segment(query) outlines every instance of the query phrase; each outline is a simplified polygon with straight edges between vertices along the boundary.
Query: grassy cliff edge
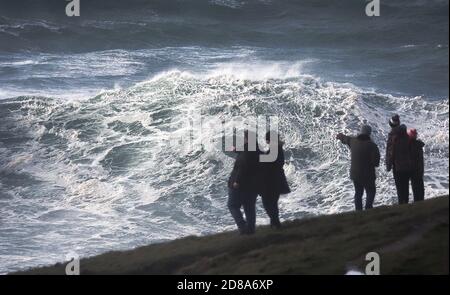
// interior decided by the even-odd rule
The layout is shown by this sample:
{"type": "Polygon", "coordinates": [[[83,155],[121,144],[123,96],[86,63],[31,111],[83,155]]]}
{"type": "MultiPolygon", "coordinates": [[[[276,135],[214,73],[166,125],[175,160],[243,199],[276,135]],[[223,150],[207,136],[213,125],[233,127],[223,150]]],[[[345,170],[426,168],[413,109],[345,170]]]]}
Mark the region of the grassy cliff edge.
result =
{"type": "MultiPolygon", "coordinates": [[[[364,212],[350,212],[285,222],[281,230],[275,230],[265,226],[258,227],[256,235],[250,236],[240,236],[235,232],[228,232],[202,237],[188,237],[165,243],[146,246],[123,252],[110,252],[81,260],[80,265],[81,274],[344,274],[351,269],[365,270],[365,253],[376,251],[380,256],[381,274],[449,274],[449,199],[447,195],[408,205],[383,206],[364,212]]],[[[32,269],[14,274],[65,274],[65,263],[52,266],[32,269]]]]}

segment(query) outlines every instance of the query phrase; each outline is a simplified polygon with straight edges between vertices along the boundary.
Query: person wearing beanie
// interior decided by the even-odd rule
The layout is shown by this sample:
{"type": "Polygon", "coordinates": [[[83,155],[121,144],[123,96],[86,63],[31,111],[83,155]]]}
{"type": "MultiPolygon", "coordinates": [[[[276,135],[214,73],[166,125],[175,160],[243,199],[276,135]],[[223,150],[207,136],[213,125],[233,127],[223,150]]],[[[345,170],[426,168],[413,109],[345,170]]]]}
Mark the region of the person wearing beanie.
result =
{"type": "Polygon", "coordinates": [[[394,114],[396,115],[392,116],[389,122],[389,124],[391,127],[392,128],[396,127],[400,125],[400,118],[398,114],[394,114]]]}
{"type": "Polygon", "coordinates": [[[355,202],[355,208],[358,212],[363,209],[363,203],[362,198],[365,190],[366,194],[366,200],[365,209],[372,209],[376,191],[376,175],[375,168],[379,167],[380,159],[380,155],[378,147],[371,139],[371,134],[372,130],[370,126],[363,125],[358,136],[352,137],[340,133],[335,137],[350,148],[351,160],[350,177],[354,184],[355,190],[354,200],[355,202]]]}
{"type": "Polygon", "coordinates": [[[400,204],[407,204],[409,201],[409,180],[410,182],[413,167],[412,166],[410,146],[410,140],[407,133],[407,127],[403,124],[399,125],[401,126],[396,127],[392,139],[392,152],[390,161],[392,162],[392,168],[397,192],[398,202],[400,204]]]}
{"type": "Polygon", "coordinates": [[[388,135],[386,147],[385,165],[388,172],[392,170],[393,164],[393,151],[392,146],[393,138],[395,134],[398,130],[398,128],[400,125],[400,118],[398,114],[394,114],[389,121],[389,126],[390,124],[391,129],[388,135]]]}
{"type": "Polygon", "coordinates": [[[411,142],[412,141],[417,139],[417,130],[414,128],[409,128],[407,131],[408,136],[411,142]]]}
{"type": "Polygon", "coordinates": [[[408,130],[409,144],[411,160],[411,186],[412,186],[414,202],[423,201],[424,199],[424,183],[423,179],[424,175],[424,161],[423,150],[424,144],[421,140],[417,139],[417,130],[413,128],[408,130]]]}

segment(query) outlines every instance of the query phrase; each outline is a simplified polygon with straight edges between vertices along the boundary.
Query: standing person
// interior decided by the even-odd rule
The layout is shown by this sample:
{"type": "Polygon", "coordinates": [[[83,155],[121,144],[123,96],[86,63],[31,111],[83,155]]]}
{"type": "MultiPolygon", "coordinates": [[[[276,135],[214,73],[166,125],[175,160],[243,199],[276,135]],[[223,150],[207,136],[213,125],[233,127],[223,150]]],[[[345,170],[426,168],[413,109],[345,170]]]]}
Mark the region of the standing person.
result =
{"type": "Polygon", "coordinates": [[[413,128],[408,130],[408,134],[410,142],[409,145],[410,145],[411,165],[411,184],[413,192],[414,202],[420,201],[424,201],[424,183],[423,179],[424,173],[424,165],[423,148],[425,144],[420,140],[417,139],[417,130],[413,128]]]}
{"type": "MultiPolygon", "coordinates": [[[[393,144],[393,139],[394,135],[397,131],[399,126],[400,126],[400,118],[398,114],[394,114],[389,121],[389,124],[391,128],[391,131],[389,132],[386,147],[386,155],[385,160],[386,168],[388,172],[392,170],[393,164],[392,160],[393,148],[392,150],[393,144]]],[[[394,172],[394,179],[395,177],[395,170],[394,172]]]]}
{"type": "Polygon", "coordinates": [[[255,232],[256,220],[256,201],[258,193],[259,175],[259,151],[257,143],[256,146],[256,151],[250,151],[248,146],[249,140],[249,133],[247,130],[244,135],[244,151],[236,151],[237,155],[231,174],[228,181],[229,196],[228,199],[228,207],[231,214],[234,219],[240,234],[252,234],[255,232]],[[245,220],[242,214],[241,209],[243,207],[245,215],[245,220]]]}
{"type": "Polygon", "coordinates": [[[366,200],[365,209],[372,209],[376,191],[376,186],[375,182],[376,178],[375,168],[379,166],[380,160],[380,155],[378,147],[371,139],[371,127],[365,124],[361,129],[360,134],[356,137],[351,137],[340,133],[335,137],[343,143],[349,146],[351,153],[351,160],[350,177],[353,181],[355,189],[355,207],[357,211],[363,210],[363,204],[362,197],[365,190],[366,194],[366,200]]]}
{"type": "Polygon", "coordinates": [[[407,132],[407,127],[403,124],[396,128],[392,138],[392,150],[389,161],[392,163],[392,166],[399,204],[407,204],[409,201],[409,181],[411,177],[412,171],[411,159],[410,146],[410,141],[407,132]]]}
{"type": "MultiPolygon", "coordinates": [[[[263,186],[261,194],[263,206],[270,219],[270,223],[271,227],[280,228],[281,224],[279,217],[279,211],[278,202],[281,194],[286,194],[291,192],[287,181],[283,167],[285,163],[283,144],[279,136],[276,132],[270,132],[270,131],[266,133],[265,137],[267,144],[271,145],[271,133],[273,137],[272,140],[277,140],[277,156],[274,162],[265,162],[261,163],[262,169],[262,186],[263,186]]],[[[269,154],[270,150],[266,153],[269,154]]]]}
{"type": "MultiPolygon", "coordinates": [[[[401,156],[401,151],[406,151],[406,141],[407,133],[405,125],[400,125],[400,118],[398,114],[394,114],[389,121],[389,123],[391,130],[388,135],[386,147],[386,155],[385,160],[386,168],[388,172],[393,171],[393,176],[395,183],[397,194],[399,204],[408,203],[409,193],[409,170],[405,168],[406,164],[405,158],[401,156]],[[397,168],[394,162],[395,157],[394,144],[397,138],[399,138],[397,155],[398,153],[397,162],[397,168]]],[[[405,155],[409,154],[408,150],[405,155]]]]}

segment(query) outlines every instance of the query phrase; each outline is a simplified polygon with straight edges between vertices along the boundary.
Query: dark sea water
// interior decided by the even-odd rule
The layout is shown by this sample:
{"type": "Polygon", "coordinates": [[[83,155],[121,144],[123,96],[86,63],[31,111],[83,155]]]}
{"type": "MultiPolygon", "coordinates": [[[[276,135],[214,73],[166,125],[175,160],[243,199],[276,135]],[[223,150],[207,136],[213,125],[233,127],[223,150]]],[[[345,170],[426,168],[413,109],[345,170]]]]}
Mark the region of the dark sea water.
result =
{"type": "MultiPolygon", "coordinates": [[[[156,144],[168,137],[171,124],[187,116],[189,111],[196,110],[228,120],[234,116],[274,115],[279,117],[281,130],[286,142],[286,172],[293,192],[280,200],[281,214],[283,220],[353,210],[353,188],[348,176],[348,151],[334,140],[336,132],[354,133],[364,121],[373,126],[375,140],[383,154],[388,130],[387,119],[397,112],[408,126],[417,128],[425,146],[427,198],[448,193],[449,170],[449,88],[448,1],[403,0],[381,1],[381,17],[365,16],[365,1],[298,0],[222,1],[217,0],[155,1],[81,1],[81,17],[65,16],[65,1],[0,0],[0,273],[61,261],[70,251],[84,256],[192,235],[203,235],[235,228],[226,208],[226,180],[233,161],[218,151],[202,151],[186,155],[156,144]]],[[[396,200],[392,176],[381,167],[378,174],[376,205],[393,204],[396,200]]],[[[258,224],[267,223],[265,215],[259,207],[258,224]]],[[[218,137],[212,131],[201,134],[203,138],[218,137]]]]}

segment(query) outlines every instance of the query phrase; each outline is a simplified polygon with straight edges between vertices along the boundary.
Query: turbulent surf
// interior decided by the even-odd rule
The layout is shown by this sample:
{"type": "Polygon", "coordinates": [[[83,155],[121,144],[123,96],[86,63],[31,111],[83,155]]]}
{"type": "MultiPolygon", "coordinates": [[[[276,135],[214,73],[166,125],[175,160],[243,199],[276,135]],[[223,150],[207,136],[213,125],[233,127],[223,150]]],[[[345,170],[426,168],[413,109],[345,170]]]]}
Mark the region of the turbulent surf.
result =
{"type": "MultiPolygon", "coordinates": [[[[448,115],[448,1],[391,1],[382,7],[382,14],[391,16],[388,20],[368,18],[364,13],[364,1],[157,1],[147,2],[134,0],[125,6],[115,1],[91,1],[84,4],[79,20],[65,17],[63,4],[48,0],[46,6],[30,0],[28,10],[22,11],[11,1],[0,1],[0,273],[62,261],[69,252],[87,256],[118,249],[126,249],[189,235],[203,235],[234,228],[226,207],[226,180],[232,165],[231,159],[219,151],[195,151],[186,154],[158,144],[169,137],[174,124],[189,116],[192,109],[227,121],[236,116],[279,116],[281,133],[286,143],[286,174],[293,192],[280,200],[282,220],[351,210],[353,206],[352,184],[348,178],[348,152],[333,139],[337,132],[355,133],[365,121],[373,127],[373,136],[383,155],[390,114],[398,113],[406,125],[417,128],[425,144],[425,180],[427,198],[448,193],[448,115]]],[[[378,171],[376,205],[393,204],[396,199],[392,177],[382,166],[378,171]]],[[[216,138],[222,135],[204,130],[202,138],[216,138]]],[[[267,223],[260,207],[258,223],[267,223]]]]}

